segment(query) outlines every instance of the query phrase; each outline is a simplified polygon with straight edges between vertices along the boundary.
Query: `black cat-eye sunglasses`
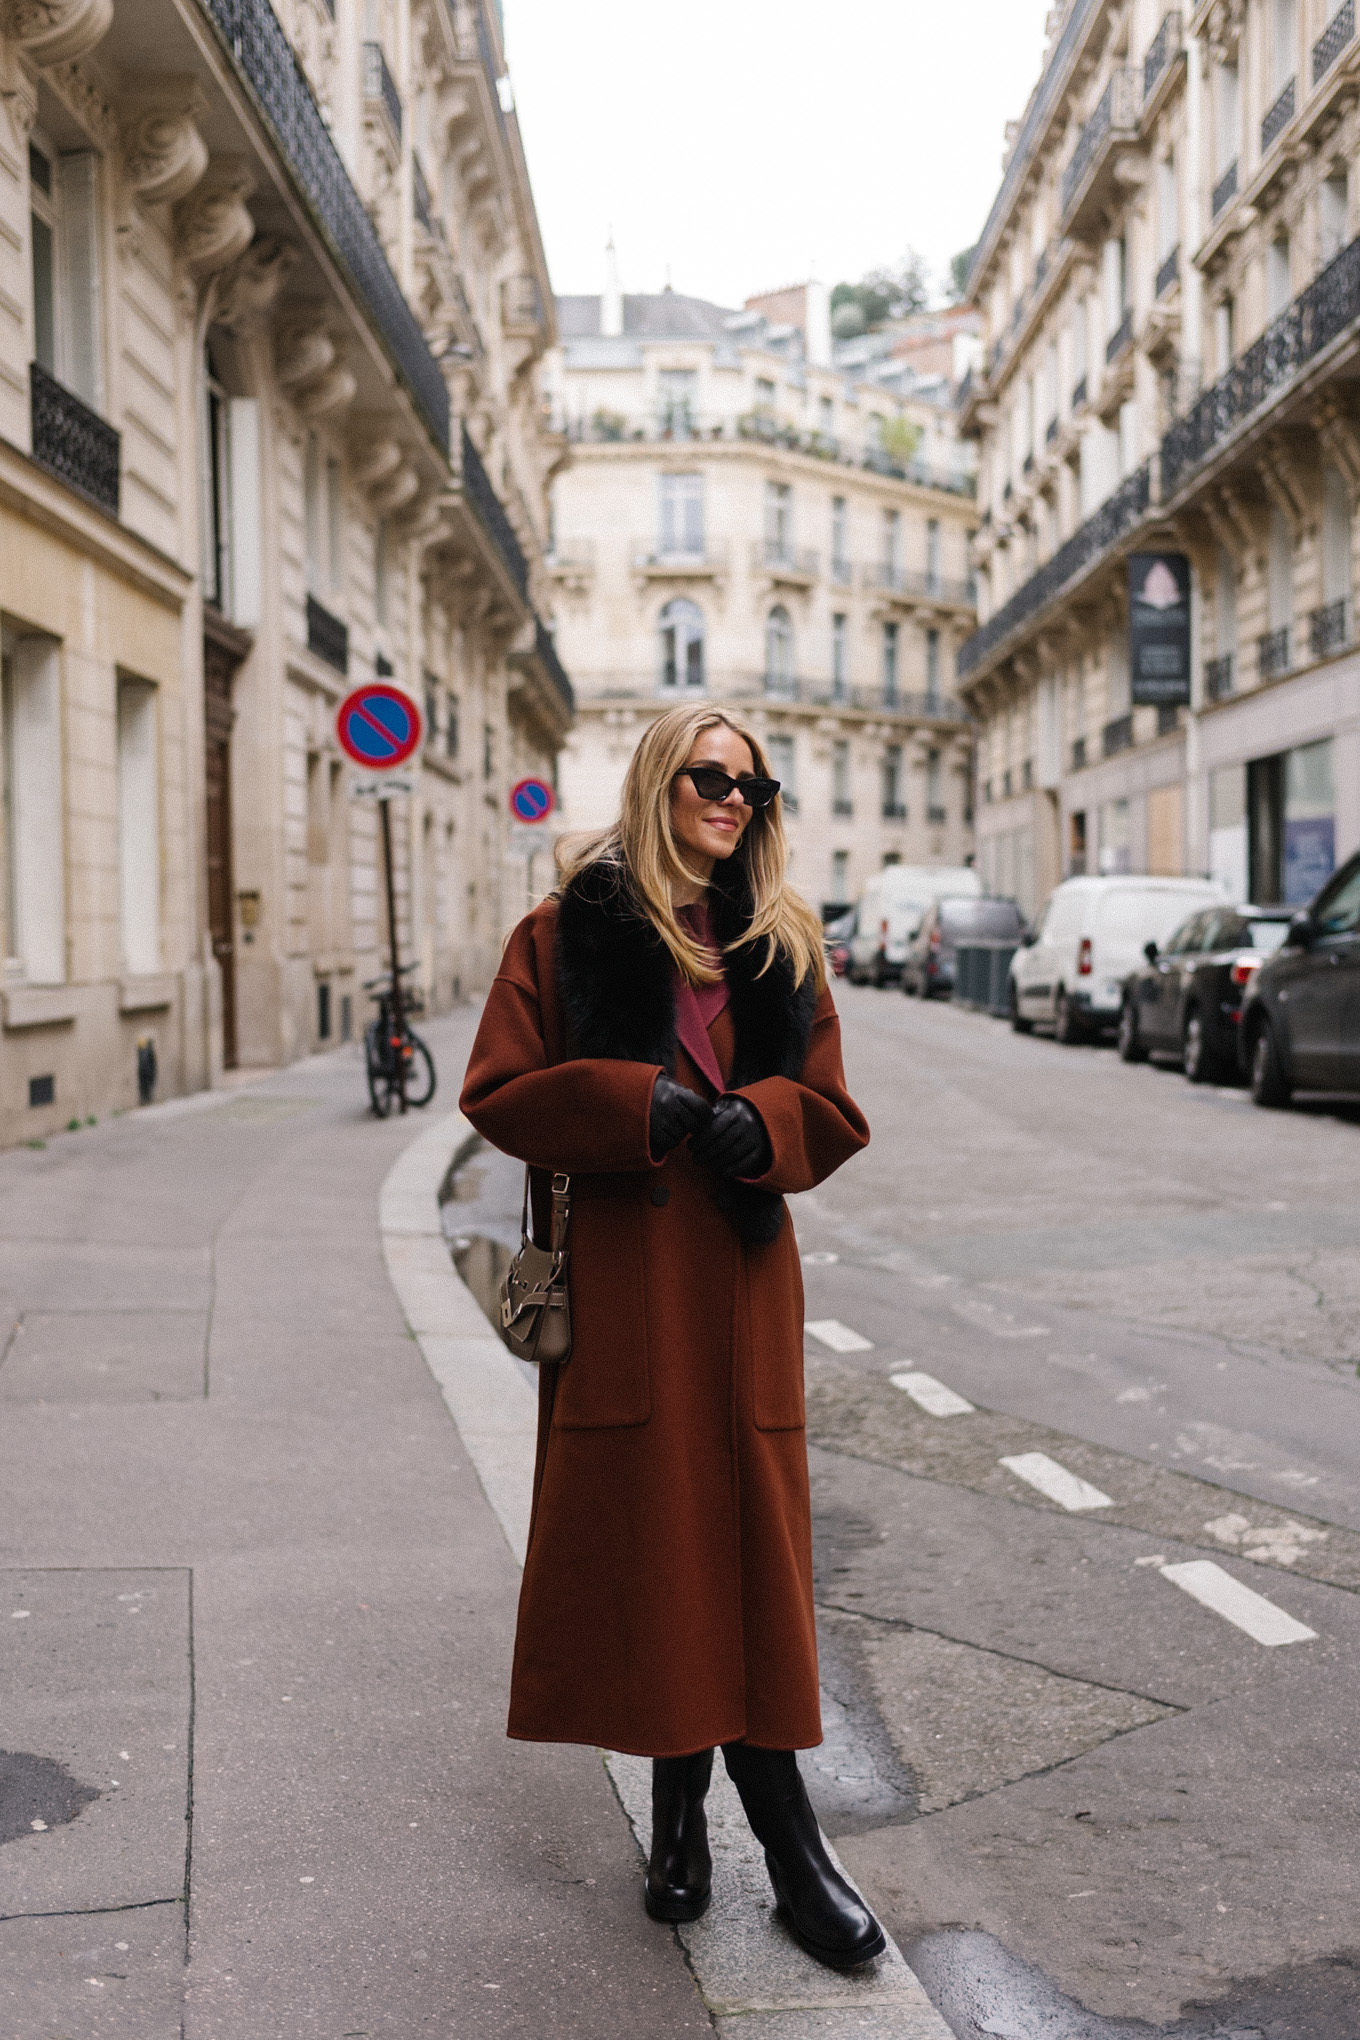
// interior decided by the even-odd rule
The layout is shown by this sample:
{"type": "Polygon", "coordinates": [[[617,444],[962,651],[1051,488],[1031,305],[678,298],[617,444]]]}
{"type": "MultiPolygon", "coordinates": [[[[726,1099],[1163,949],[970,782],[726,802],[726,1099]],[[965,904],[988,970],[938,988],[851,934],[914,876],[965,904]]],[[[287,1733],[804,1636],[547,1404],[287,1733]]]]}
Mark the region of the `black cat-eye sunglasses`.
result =
{"type": "Polygon", "coordinates": [[[735,787],[744,803],[755,811],[769,807],[780,790],[781,781],[755,776],[732,777],[717,767],[698,766],[682,768],[676,777],[688,776],[703,801],[725,802],[735,787]]]}

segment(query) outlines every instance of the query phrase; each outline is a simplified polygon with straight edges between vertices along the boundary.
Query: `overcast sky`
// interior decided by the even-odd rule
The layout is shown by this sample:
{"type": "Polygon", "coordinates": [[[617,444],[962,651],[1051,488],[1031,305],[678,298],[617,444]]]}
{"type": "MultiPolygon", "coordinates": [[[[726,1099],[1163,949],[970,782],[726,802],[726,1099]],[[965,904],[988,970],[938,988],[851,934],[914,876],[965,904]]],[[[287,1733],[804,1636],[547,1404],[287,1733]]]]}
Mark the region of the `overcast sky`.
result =
{"type": "Polygon", "coordinates": [[[1048,0],[747,0],[505,0],[508,58],[554,287],[560,294],[600,290],[605,242],[612,225],[626,291],[658,291],[669,277],[678,291],[738,306],[748,295],[815,274],[832,283],[896,261],[913,244],[942,276],[952,255],[975,241],[999,182],[1005,122],[1020,114],[1038,73],[1048,0]]]}

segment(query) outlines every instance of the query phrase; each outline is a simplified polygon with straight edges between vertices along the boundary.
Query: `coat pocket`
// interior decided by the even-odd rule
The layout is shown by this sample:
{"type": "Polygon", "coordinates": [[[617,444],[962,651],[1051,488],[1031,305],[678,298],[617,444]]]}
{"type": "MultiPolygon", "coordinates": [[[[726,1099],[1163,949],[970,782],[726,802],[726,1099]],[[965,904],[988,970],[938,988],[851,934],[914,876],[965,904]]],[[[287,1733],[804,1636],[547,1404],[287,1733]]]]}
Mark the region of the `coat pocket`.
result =
{"type": "Polygon", "coordinates": [[[558,1377],[552,1423],[558,1429],[618,1428],[646,1424],[651,1412],[644,1284],[642,1212],[630,1198],[582,1198],[574,1203],[571,1220],[569,1280],[573,1336],[572,1356],[558,1377]]]}
{"type": "Polygon", "coordinates": [[[754,1423],[759,1430],[796,1430],[805,1426],[803,1335],[803,1291],[799,1256],[792,1224],[785,1224],[775,1242],[746,1250],[747,1337],[750,1343],[754,1423]]]}

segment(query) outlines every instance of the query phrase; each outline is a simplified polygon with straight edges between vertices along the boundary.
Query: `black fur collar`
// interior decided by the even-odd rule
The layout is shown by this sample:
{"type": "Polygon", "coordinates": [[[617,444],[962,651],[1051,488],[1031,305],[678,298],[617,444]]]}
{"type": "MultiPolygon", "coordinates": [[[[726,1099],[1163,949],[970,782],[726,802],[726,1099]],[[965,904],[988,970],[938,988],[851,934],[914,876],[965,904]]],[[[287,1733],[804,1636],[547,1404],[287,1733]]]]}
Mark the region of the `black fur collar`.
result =
{"type": "MultiPolygon", "coordinates": [[[[585,867],[563,891],[559,911],[557,957],[558,989],[573,1055],[659,1064],[673,1074],[677,1057],[672,962],[658,934],[635,904],[625,873],[617,866],[598,861],[585,867]]],[[[727,975],[736,1042],[732,1078],[733,1089],[773,1076],[799,1077],[806,1057],[817,993],[811,976],[795,987],[791,962],[782,951],[762,976],[760,948],[747,948],[727,957],[727,975]]],[[[724,946],[750,926],[751,902],[745,871],[734,861],[717,869],[710,896],[716,934],[724,946]]],[[[782,1224],[783,1202],[777,1195],[733,1183],[735,1223],[745,1240],[772,1241],[782,1224]]]]}

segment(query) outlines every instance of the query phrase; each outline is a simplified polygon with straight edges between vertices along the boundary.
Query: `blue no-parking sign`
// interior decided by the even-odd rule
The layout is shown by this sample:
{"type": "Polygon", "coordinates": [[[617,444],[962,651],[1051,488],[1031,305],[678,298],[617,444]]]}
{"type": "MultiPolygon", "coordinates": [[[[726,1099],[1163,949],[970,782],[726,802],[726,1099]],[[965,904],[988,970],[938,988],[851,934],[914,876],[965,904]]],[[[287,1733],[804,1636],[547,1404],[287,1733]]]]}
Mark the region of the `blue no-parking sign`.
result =
{"type": "Polygon", "coordinates": [[[529,777],[517,782],[510,792],[509,801],[511,812],[520,823],[533,824],[544,821],[555,807],[555,794],[550,784],[536,777],[529,777]]]}
{"type": "Polygon", "coordinates": [[[416,702],[396,688],[381,682],[370,682],[355,689],[341,701],[336,718],[337,740],[352,762],[371,771],[393,770],[405,763],[419,747],[422,735],[422,718],[416,702]]]}

